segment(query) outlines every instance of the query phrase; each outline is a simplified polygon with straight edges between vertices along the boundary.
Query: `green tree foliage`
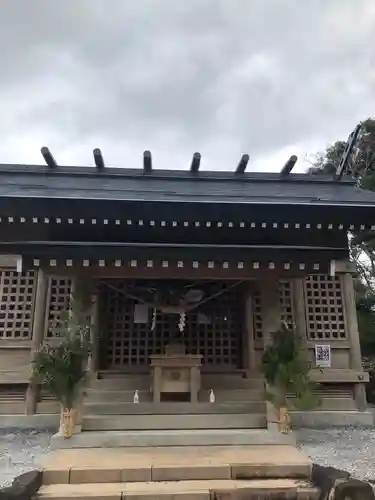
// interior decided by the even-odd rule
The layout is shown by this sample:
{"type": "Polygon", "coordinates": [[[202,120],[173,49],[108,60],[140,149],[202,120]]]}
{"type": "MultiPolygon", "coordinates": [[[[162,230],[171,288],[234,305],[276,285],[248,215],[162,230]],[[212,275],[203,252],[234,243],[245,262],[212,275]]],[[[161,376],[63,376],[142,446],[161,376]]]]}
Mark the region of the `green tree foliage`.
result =
{"type": "MultiPolygon", "coordinates": [[[[375,355],[375,232],[367,231],[350,235],[349,241],[352,260],[356,263],[359,278],[356,283],[356,289],[358,320],[363,354],[371,356],[375,355]]],[[[364,189],[375,191],[375,120],[369,118],[361,123],[361,128],[358,138],[347,165],[346,173],[351,175],[357,180],[358,186],[364,189]]],[[[342,156],[345,146],[345,141],[337,141],[328,147],[324,153],[319,153],[313,166],[308,172],[312,175],[334,174],[342,156]]]]}
{"type": "Polygon", "coordinates": [[[290,328],[284,324],[280,330],[272,334],[272,342],[265,350],[262,357],[262,370],[269,388],[267,395],[268,399],[274,403],[277,407],[287,406],[287,394],[295,394],[295,406],[302,409],[307,409],[318,405],[319,402],[314,393],[315,384],[310,381],[310,371],[311,365],[308,359],[307,354],[297,334],[290,328]]]}
{"type": "Polygon", "coordinates": [[[89,313],[91,304],[90,297],[85,293],[76,293],[73,298],[68,309],[62,313],[55,327],[54,335],[61,340],[56,344],[45,344],[39,349],[33,361],[33,373],[45,386],[48,391],[67,409],[73,408],[75,400],[78,394],[78,389],[85,378],[88,358],[90,351],[90,317],[89,313]]]}

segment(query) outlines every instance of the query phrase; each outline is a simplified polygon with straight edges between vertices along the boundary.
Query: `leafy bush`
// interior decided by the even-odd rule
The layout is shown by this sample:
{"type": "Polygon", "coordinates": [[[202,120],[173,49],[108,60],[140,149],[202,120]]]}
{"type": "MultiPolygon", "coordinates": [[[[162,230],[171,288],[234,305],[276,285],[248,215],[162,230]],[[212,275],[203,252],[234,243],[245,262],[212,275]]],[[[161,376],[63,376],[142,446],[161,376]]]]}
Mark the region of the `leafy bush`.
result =
{"type": "Polygon", "coordinates": [[[269,386],[269,390],[266,397],[278,407],[287,406],[287,394],[296,394],[295,406],[302,409],[306,409],[314,407],[318,405],[319,401],[313,392],[316,385],[312,383],[309,375],[311,367],[307,354],[294,330],[283,324],[280,330],[272,334],[272,343],[266,348],[262,357],[262,369],[266,380],[269,386]]]}
{"type": "Polygon", "coordinates": [[[48,391],[57,398],[64,408],[72,408],[74,404],[80,384],[84,381],[88,357],[90,353],[90,319],[88,306],[86,301],[74,297],[68,310],[64,311],[55,327],[55,336],[61,339],[58,343],[44,344],[35,355],[33,362],[33,373],[45,386],[48,391]]]}

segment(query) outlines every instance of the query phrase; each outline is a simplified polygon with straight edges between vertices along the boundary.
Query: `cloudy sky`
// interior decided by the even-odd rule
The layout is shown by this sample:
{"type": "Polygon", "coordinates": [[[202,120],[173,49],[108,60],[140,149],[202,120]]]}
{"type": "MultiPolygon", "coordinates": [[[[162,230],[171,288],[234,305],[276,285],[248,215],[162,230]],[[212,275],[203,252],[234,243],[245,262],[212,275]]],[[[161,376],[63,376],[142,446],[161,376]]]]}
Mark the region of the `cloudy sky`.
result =
{"type": "Polygon", "coordinates": [[[48,145],[59,164],[92,164],[92,148],[101,147],[107,164],[122,167],[141,167],[143,149],[151,149],[155,168],[187,169],[194,150],[202,153],[202,169],[234,169],[242,153],[249,152],[252,170],[278,170],[291,154],[303,155],[321,149],[336,139],[346,139],[359,120],[375,115],[375,0],[39,0],[2,0],[0,4],[0,163],[41,163],[40,147],[48,145]]]}

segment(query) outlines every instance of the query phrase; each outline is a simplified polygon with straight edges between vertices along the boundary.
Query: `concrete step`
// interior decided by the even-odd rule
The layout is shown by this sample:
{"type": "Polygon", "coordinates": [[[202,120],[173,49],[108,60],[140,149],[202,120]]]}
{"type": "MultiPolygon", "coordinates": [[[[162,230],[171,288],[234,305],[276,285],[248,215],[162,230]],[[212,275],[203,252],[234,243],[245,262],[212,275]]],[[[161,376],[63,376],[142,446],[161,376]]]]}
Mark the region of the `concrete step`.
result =
{"type": "MultiPolygon", "coordinates": [[[[132,404],[134,396],[134,390],[130,390],[114,389],[115,390],[103,389],[91,388],[86,390],[86,401],[90,403],[98,403],[115,402],[124,403],[128,402],[132,404]]],[[[152,393],[148,390],[139,390],[139,396],[140,402],[152,402],[152,393]]]]}
{"type": "Polygon", "coordinates": [[[175,481],[222,479],[240,479],[281,478],[310,480],[312,469],[311,460],[294,446],[266,445],[260,446],[199,446],[143,448],[110,448],[55,450],[42,458],[43,476],[43,484],[68,483],[74,484],[89,483],[120,482],[175,481]]]}
{"type": "Polygon", "coordinates": [[[113,448],[134,447],[138,448],[151,447],[186,447],[209,446],[232,446],[276,445],[295,444],[295,439],[293,435],[289,434],[274,433],[265,429],[251,429],[247,428],[239,429],[197,429],[159,430],[115,431],[94,431],[84,430],[84,432],[73,435],[70,440],[58,435],[51,436],[51,448],[113,448]]]}
{"type": "Polygon", "coordinates": [[[159,403],[155,403],[141,402],[137,404],[127,402],[123,403],[112,402],[100,403],[85,403],[84,408],[85,414],[96,415],[134,415],[195,414],[231,414],[262,413],[266,413],[266,405],[265,401],[252,401],[254,402],[240,403],[186,403],[182,402],[174,403],[165,402],[159,403]]]}
{"type": "Polygon", "coordinates": [[[218,480],[212,480],[149,482],[71,484],[56,484],[42,487],[35,498],[47,500],[87,499],[96,500],[119,500],[123,499],[156,500],[209,500],[214,498],[220,500],[235,498],[265,500],[271,498],[292,498],[296,500],[318,500],[319,492],[311,483],[290,479],[218,480]]]}
{"type": "MultiPolygon", "coordinates": [[[[111,389],[105,389],[91,388],[86,390],[86,399],[88,403],[121,402],[133,402],[134,390],[111,389]]],[[[216,402],[232,402],[260,401],[264,401],[265,397],[265,393],[264,389],[219,389],[215,391],[215,396],[216,402]]],[[[147,402],[152,401],[152,393],[148,390],[139,390],[139,396],[140,402],[147,402]]],[[[199,399],[202,402],[208,402],[210,389],[200,390],[199,399]]]]}
{"type": "MultiPolygon", "coordinates": [[[[214,389],[215,397],[216,402],[230,402],[261,401],[265,401],[265,392],[264,388],[241,388],[226,389],[220,388],[218,389],[214,389]]],[[[199,400],[203,402],[204,401],[209,401],[210,389],[202,389],[199,393],[199,400]]]]}
{"type": "Polygon", "coordinates": [[[173,414],[155,415],[84,415],[82,425],[84,430],[164,430],[177,429],[181,430],[186,429],[223,429],[246,428],[266,428],[266,417],[265,413],[255,414],[249,414],[189,414],[177,415],[173,414]]]}
{"type": "Polygon", "coordinates": [[[211,389],[209,388],[218,389],[223,389],[260,388],[264,388],[264,378],[259,376],[258,374],[252,376],[244,377],[239,374],[232,374],[202,374],[201,378],[201,382],[202,388],[211,389]]]}
{"type": "Polygon", "coordinates": [[[150,375],[141,374],[139,375],[132,375],[125,374],[123,375],[107,376],[101,379],[96,379],[91,382],[91,388],[99,389],[120,390],[145,390],[143,389],[149,390],[151,384],[151,380],[150,375]]]}
{"type": "MultiPolygon", "coordinates": [[[[259,374],[249,375],[245,379],[242,374],[223,373],[213,374],[202,373],[201,378],[202,389],[212,389],[216,390],[223,389],[259,389],[264,388],[264,380],[259,374]]],[[[151,388],[151,374],[116,374],[112,375],[106,375],[102,378],[93,380],[90,387],[97,389],[105,389],[142,390],[151,388]]]]}

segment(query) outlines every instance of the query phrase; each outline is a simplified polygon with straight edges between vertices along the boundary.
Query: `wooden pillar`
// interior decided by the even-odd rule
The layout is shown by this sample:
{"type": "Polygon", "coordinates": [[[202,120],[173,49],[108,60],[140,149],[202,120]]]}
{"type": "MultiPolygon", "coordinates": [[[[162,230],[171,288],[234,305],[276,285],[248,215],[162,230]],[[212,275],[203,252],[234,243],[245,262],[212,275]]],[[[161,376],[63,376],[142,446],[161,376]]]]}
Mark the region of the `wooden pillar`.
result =
{"type": "MultiPolygon", "coordinates": [[[[341,277],[344,306],[346,324],[350,345],[350,358],[351,368],[359,372],[363,372],[361,352],[359,337],[355,296],[353,282],[353,278],[351,274],[345,272],[341,277]]],[[[359,410],[363,411],[367,409],[367,405],[365,389],[365,385],[360,383],[354,383],[354,394],[357,406],[359,410]]]]}
{"type": "MultiPolygon", "coordinates": [[[[260,282],[261,306],[263,330],[263,342],[266,349],[272,342],[272,333],[280,329],[281,323],[281,311],[278,285],[278,281],[276,280],[265,280],[260,282]]],[[[279,414],[274,404],[267,400],[266,405],[267,428],[269,432],[278,433],[278,425],[277,423],[279,414]]],[[[267,384],[265,389],[268,390],[267,384]]]]}
{"type": "Polygon", "coordinates": [[[254,337],[253,312],[253,307],[252,292],[249,286],[245,292],[245,298],[244,302],[245,312],[244,344],[243,353],[243,365],[246,370],[250,372],[255,372],[256,370],[255,346],[254,337]]]}
{"type": "Polygon", "coordinates": [[[100,367],[99,350],[99,291],[96,289],[92,296],[91,324],[90,333],[90,338],[92,349],[92,365],[91,369],[93,374],[96,374],[100,367]]]}
{"type": "Polygon", "coordinates": [[[279,330],[281,325],[281,312],[279,294],[278,285],[278,281],[276,280],[265,280],[260,282],[261,304],[262,313],[263,335],[264,347],[268,346],[272,341],[271,334],[279,330]]]}
{"type": "MultiPolygon", "coordinates": [[[[35,299],[32,333],[31,362],[35,359],[35,354],[43,343],[45,323],[46,303],[48,284],[48,278],[43,270],[41,268],[38,272],[35,299]]],[[[25,408],[26,414],[36,414],[38,395],[38,384],[35,377],[31,376],[26,395],[26,401],[25,408]]]]}
{"type": "Polygon", "coordinates": [[[294,309],[294,319],[296,332],[300,337],[302,342],[307,342],[307,336],[306,313],[305,301],[304,284],[304,279],[299,278],[292,280],[292,298],[294,309]]]}

